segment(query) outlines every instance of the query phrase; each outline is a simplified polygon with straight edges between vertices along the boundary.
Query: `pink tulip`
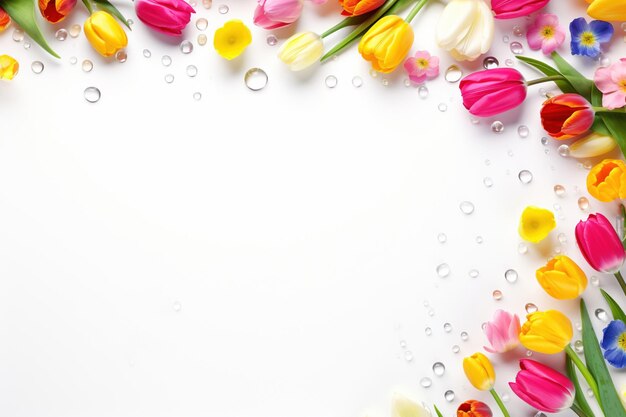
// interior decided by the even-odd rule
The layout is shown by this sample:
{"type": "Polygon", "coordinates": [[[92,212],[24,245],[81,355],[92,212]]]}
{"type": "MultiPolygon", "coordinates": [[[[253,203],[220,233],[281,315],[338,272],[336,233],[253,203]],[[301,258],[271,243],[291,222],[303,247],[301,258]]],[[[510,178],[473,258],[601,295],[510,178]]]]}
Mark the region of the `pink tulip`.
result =
{"type": "Polygon", "coordinates": [[[491,353],[503,353],[511,350],[515,348],[520,344],[519,335],[521,330],[520,321],[517,315],[514,315],[503,310],[497,310],[492,321],[486,323],[484,331],[491,346],[484,346],[485,350],[491,353]]]}
{"type": "Polygon", "coordinates": [[[482,117],[489,117],[506,111],[514,108],[521,104],[526,97],[526,84],[522,75],[519,71],[511,68],[500,68],[496,69],[486,70],[473,73],[463,79],[460,84],[460,87],[463,99],[463,105],[468,109],[471,114],[482,117]]]}
{"type": "Polygon", "coordinates": [[[491,7],[494,13],[494,17],[498,19],[510,19],[529,15],[529,14],[541,9],[549,3],[549,0],[491,0],[491,7]]]}
{"type": "Polygon", "coordinates": [[[571,407],[574,401],[575,395],[575,389],[573,383],[566,377],[560,373],[538,362],[523,358],[520,362],[520,370],[516,376],[515,382],[508,383],[512,390],[518,397],[531,406],[541,411],[549,413],[556,413],[571,407]]]}
{"type": "Polygon", "coordinates": [[[265,29],[276,29],[290,24],[296,21],[300,16],[303,6],[303,0],[258,0],[258,4],[254,14],[254,24],[265,29]]]}
{"type": "Polygon", "coordinates": [[[194,9],[186,2],[182,0],[135,0],[135,6],[137,17],[145,24],[155,30],[170,36],[180,36],[183,30],[189,22],[191,18],[191,13],[195,13],[194,9]]]}
{"type": "Polygon", "coordinates": [[[626,255],[621,241],[614,229],[606,217],[599,213],[589,215],[587,221],[580,221],[577,225],[575,231],[576,239],[580,250],[591,267],[600,272],[616,274],[624,263],[626,255]]]}

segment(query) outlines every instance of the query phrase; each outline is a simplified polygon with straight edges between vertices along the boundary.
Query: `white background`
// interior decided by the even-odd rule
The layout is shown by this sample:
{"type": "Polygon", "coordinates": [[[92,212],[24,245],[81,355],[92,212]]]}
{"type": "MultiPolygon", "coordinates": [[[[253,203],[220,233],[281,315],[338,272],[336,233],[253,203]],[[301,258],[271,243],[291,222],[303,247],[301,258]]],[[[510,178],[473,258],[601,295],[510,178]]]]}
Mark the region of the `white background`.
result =
{"type": "MultiPolygon", "coordinates": [[[[567,311],[576,323],[576,302],[559,302],[544,295],[534,278],[534,270],[559,248],[574,257],[592,275],[576,249],[572,226],[587,214],[577,207],[587,171],[578,161],[559,157],[555,141],[543,146],[537,112],[542,99],[537,86],[530,89],[526,105],[503,116],[504,134],[490,132],[491,118],[474,125],[461,103],[457,85],[440,78],[428,83],[429,97],[420,99],[417,88],[405,88],[403,70],[391,76],[373,78],[353,47],[333,61],[304,74],[290,74],[275,57],[279,46],[266,45],[266,31],[252,27],[253,0],[221,0],[208,11],[198,4],[196,17],[207,17],[209,43],[201,48],[194,40],[200,32],[190,23],[183,38],[194,41],[193,54],[181,55],[177,41],[165,39],[136,22],[129,36],[128,61],[123,64],[97,56],[84,37],[58,42],[51,27],[46,34],[63,59],[50,58],[34,44],[29,50],[11,39],[12,27],[0,36],[0,51],[17,57],[22,70],[13,82],[0,83],[0,414],[8,416],[389,416],[389,396],[396,390],[425,403],[436,403],[449,414],[466,398],[488,399],[468,385],[461,371],[462,357],[482,348],[485,341],[480,328],[497,307],[523,314],[526,302],[567,311]],[[526,204],[557,209],[558,228],[547,243],[518,253],[517,221],[526,204]],[[226,63],[212,50],[212,32],[229,18],[240,18],[253,28],[253,43],[241,59],[226,63]],[[251,93],[242,82],[246,69],[257,66],[266,70],[270,82],[264,90],[251,93]],[[103,97],[96,105],[85,102],[82,91],[91,85],[100,88],[103,97]],[[445,262],[451,266],[450,277],[438,279],[435,266],[445,262]],[[516,176],[522,168],[532,171],[534,180],[524,186],[516,176]],[[508,267],[518,270],[520,278],[514,285],[503,280],[508,267]],[[458,208],[463,200],[473,201],[476,211],[467,217],[458,208]],[[431,366],[441,360],[447,367],[444,377],[433,376],[431,366]],[[92,59],[95,69],[89,74],[80,69],[82,59],[92,59]],[[184,72],[189,63],[198,66],[198,76],[190,79],[184,72]],[[323,86],[330,73],[339,79],[335,90],[323,86]],[[46,65],[38,76],[29,67],[37,59],[46,65]],[[566,197],[554,196],[554,184],[566,186],[566,197]],[[516,132],[521,123],[531,128],[524,140],[516,132]],[[434,379],[430,389],[419,387],[422,376],[434,379]],[[443,399],[448,388],[457,394],[452,404],[443,399]],[[170,68],[160,64],[165,53],[174,59],[170,68]],[[354,75],[365,81],[360,89],[350,85],[354,75]],[[505,298],[494,302],[491,292],[501,289],[505,298]],[[231,6],[226,16],[218,13],[220,3],[231,6]],[[493,188],[483,186],[483,177],[493,178],[493,188]],[[481,273],[475,280],[467,275],[473,267],[481,273]],[[164,75],[174,74],[175,83],[165,84],[164,75]],[[446,233],[447,243],[438,243],[437,234],[446,233]],[[446,321],[453,325],[450,334],[442,330],[446,321]],[[144,47],[152,51],[151,59],[141,55],[144,47]],[[200,102],[191,98],[195,91],[203,93],[200,102]]],[[[434,25],[443,5],[434,2],[415,20],[416,46],[441,57],[442,73],[453,61],[434,45],[434,25]]],[[[535,414],[507,389],[524,350],[497,359],[498,388],[517,417],[535,414]]],[[[275,32],[282,40],[296,29],[322,31],[337,22],[337,3],[322,6],[307,5],[298,27],[275,32]]],[[[499,22],[492,53],[503,63],[513,57],[502,35],[527,44],[511,32],[514,25],[526,26],[527,20],[499,22]]],[[[584,15],[584,1],[554,1],[550,8],[566,26],[573,17],[584,15]]],[[[613,60],[626,54],[619,25],[610,53],[613,60]]],[[[585,295],[592,309],[604,307],[596,287],[590,286],[585,295]]],[[[80,6],[60,28],[83,22],[87,14],[80,6]]],[[[601,285],[618,297],[620,291],[612,278],[601,276],[601,285]]],[[[597,63],[574,57],[572,61],[590,75],[597,63]]],[[[614,206],[602,206],[590,198],[592,209],[615,215],[614,206]]],[[[564,358],[534,356],[560,367],[564,358]]],[[[463,67],[466,74],[481,67],[481,60],[463,67]]],[[[121,10],[137,21],[129,3],[121,10]]],[[[341,38],[340,33],[327,41],[327,47],[341,38]]]]}

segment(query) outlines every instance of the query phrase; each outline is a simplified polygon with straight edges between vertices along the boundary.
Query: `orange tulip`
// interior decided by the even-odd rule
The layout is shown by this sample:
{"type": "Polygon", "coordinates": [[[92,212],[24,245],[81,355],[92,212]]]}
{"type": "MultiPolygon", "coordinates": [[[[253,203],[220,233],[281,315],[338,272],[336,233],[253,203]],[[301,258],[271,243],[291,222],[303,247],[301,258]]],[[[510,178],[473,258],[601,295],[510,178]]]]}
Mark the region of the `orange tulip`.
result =
{"type": "Polygon", "coordinates": [[[72,11],[76,4],[78,0],[39,0],[38,4],[40,11],[42,15],[48,22],[53,23],[57,23],[61,21],[72,11]]]}
{"type": "Polygon", "coordinates": [[[11,23],[11,19],[9,15],[0,6],[0,33],[4,31],[10,24],[11,23]]]}
{"type": "Polygon", "coordinates": [[[377,9],[385,3],[385,0],[338,0],[343,9],[342,15],[352,16],[356,16],[364,14],[377,9]]]}

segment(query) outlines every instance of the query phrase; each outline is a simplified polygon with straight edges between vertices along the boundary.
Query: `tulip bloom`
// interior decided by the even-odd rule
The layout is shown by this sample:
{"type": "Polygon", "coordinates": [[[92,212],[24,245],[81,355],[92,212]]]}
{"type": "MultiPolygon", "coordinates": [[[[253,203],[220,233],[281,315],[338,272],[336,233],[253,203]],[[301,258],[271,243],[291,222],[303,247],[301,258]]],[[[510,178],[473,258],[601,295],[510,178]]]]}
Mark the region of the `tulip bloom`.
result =
{"type": "Polygon", "coordinates": [[[593,132],[571,144],[569,148],[570,151],[569,156],[575,158],[591,158],[603,155],[612,151],[617,147],[617,143],[613,137],[593,132]]]}
{"type": "Polygon", "coordinates": [[[249,45],[252,40],[251,32],[245,24],[240,20],[234,19],[229,21],[228,21],[220,28],[215,31],[214,38],[214,47],[220,56],[228,60],[231,60],[241,55],[249,45]]]}
{"type": "Polygon", "coordinates": [[[56,23],[60,22],[72,11],[76,4],[78,0],[39,0],[38,3],[39,8],[42,15],[48,22],[52,23],[56,23]]]}
{"type": "Polygon", "coordinates": [[[191,18],[191,14],[196,12],[186,1],[180,0],[135,0],[135,8],[137,16],[144,24],[157,31],[172,36],[180,36],[183,30],[187,25],[191,18]]]}
{"type": "Polygon", "coordinates": [[[446,6],[438,21],[436,29],[436,39],[439,46],[450,53],[456,61],[472,61],[489,50],[494,36],[494,19],[491,11],[483,0],[451,0],[446,6]]]}
{"type": "Polygon", "coordinates": [[[522,74],[517,70],[510,68],[500,68],[496,69],[480,71],[471,74],[464,78],[459,84],[465,108],[473,115],[483,117],[490,117],[504,112],[514,108],[521,104],[526,97],[526,85],[522,74]]]}
{"type": "Polygon", "coordinates": [[[392,405],[392,417],[431,417],[431,413],[421,405],[414,401],[400,394],[395,394],[393,398],[392,405]]]}
{"type": "Polygon", "coordinates": [[[106,57],[114,55],[119,50],[127,46],[128,40],[126,34],[120,25],[109,13],[102,11],[96,11],[84,22],[84,31],[87,38],[91,45],[97,52],[106,57]]]}
{"type": "Polygon", "coordinates": [[[403,61],[407,55],[413,43],[414,35],[412,28],[405,20],[398,16],[394,15],[387,15],[376,22],[365,34],[361,39],[358,48],[359,52],[365,60],[371,62],[373,69],[382,73],[389,73],[396,69],[403,61]]]}
{"type": "Polygon", "coordinates": [[[296,21],[300,16],[303,6],[303,0],[258,0],[258,4],[254,14],[254,24],[265,29],[274,29],[286,26],[296,21]]]}
{"type": "Polygon", "coordinates": [[[549,0],[491,0],[491,7],[494,13],[495,19],[509,19],[526,16],[543,8],[549,3],[549,0]]]}
{"type": "Polygon", "coordinates": [[[550,210],[533,206],[529,206],[524,209],[521,216],[518,231],[521,238],[532,243],[537,243],[545,239],[556,226],[554,215],[550,210]]]}
{"type": "Polygon", "coordinates": [[[610,202],[616,199],[622,199],[626,198],[626,162],[616,159],[606,159],[594,166],[589,173],[587,179],[587,189],[591,195],[600,201],[605,202],[610,202]]]}
{"type": "Polygon", "coordinates": [[[17,74],[19,70],[19,64],[13,57],[6,55],[0,55],[0,80],[12,80],[17,74]]]}
{"type": "Polygon", "coordinates": [[[563,314],[555,310],[547,310],[547,311],[531,313],[527,315],[527,321],[523,324],[520,335],[520,341],[527,349],[541,353],[548,354],[554,354],[562,352],[569,344],[573,336],[573,329],[570,320],[563,314]]]}
{"type": "Polygon", "coordinates": [[[492,412],[489,406],[482,402],[475,400],[468,400],[463,403],[458,407],[457,412],[457,417],[492,417],[492,412]]]}
{"type": "Polygon", "coordinates": [[[595,0],[588,6],[587,13],[591,18],[608,21],[626,21],[626,8],[624,8],[624,3],[620,0],[595,0]]]}
{"type": "Polygon", "coordinates": [[[491,363],[487,357],[481,353],[476,353],[471,356],[464,358],[463,363],[463,368],[466,376],[470,383],[477,389],[483,391],[488,391],[492,389],[495,383],[495,372],[491,363]]]}
{"type": "Polygon", "coordinates": [[[486,323],[484,330],[485,334],[491,346],[485,346],[484,349],[491,353],[503,353],[511,350],[515,348],[520,344],[519,335],[521,328],[520,321],[517,315],[512,314],[502,310],[497,310],[492,321],[486,323]]]}
{"type": "Polygon", "coordinates": [[[338,0],[343,9],[342,15],[351,16],[356,16],[364,14],[377,9],[384,4],[386,0],[338,0]]]}
{"type": "Polygon", "coordinates": [[[319,60],[322,55],[324,50],[324,46],[320,36],[312,32],[302,32],[291,36],[281,47],[278,54],[279,59],[288,66],[291,71],[300,71],[307,68],[319,60]]]}
{"type": "Polygon", "coordinates": [[[515,382],[509,383],[511,389],[517,396],[532,407],[544,412],[551,413],[557,413],[571,407],[575,398],[575,389],[573,383],[566,377],[560,373],[538,362],[527,359],[521,359],[520,364],[521,369],[517,374],[515,382]]]}
{"type": "Polygon", "coordinates": [[[11,18],[10,17],[6,11],[0,7],[0,33],[1,33],[9,26],[11,22],[11,18]]]}
{"type": "Polygon", "coordinates": [[[624,263],[626,255],[621,241],[614,229],[606,217],[599,213],[589,215],[587,221],[580,221],[577,225],[575,231],[576,239],[580,250],[584,257],[591,267],[600,272],[616,274],[624,263]]]}
{"type": "Polygon", "coordinates": [[[570,258],[564,255],[560,255],[549,260],[547,264],[536,271],[536,276],[537,280],[543,289],[551,296],[557,299],[563,300],[574,299],[580,296],[586,288],[587,284],[587,277],[580,267],[570,258]]]}
{"type": "Polygon", "coordinates": [[[570,93],[566,93],[550,98],[544,102],[540,113],[542,125],[549,135],[558,140],[565,140],[586,133],[591,127],[594,121],[594,112],[589,103],[581,95],[570,93]]]}

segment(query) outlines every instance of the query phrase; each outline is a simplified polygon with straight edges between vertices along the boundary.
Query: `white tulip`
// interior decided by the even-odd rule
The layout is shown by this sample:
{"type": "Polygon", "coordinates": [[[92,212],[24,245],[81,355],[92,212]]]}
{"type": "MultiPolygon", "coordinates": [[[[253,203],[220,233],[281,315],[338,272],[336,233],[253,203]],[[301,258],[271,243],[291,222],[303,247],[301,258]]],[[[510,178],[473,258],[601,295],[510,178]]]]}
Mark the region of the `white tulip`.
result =
{"type": "Polygon", "coordinates": [[[450,0],[439,19],[436,30],[436,38],[439,46],[450,53],[455,60],[460,61],[468,60],[472,61],[488,51],[491,46],[494,35],[494,18],[491,10],[483,0],[450,0]]]}
{"type": "Polygon", "coordinates": [[[416,402],[408,398],[401,394],[395,393],[392,404],[392,417],[430,417],[431,415],[427,410],[416,402]]]}

